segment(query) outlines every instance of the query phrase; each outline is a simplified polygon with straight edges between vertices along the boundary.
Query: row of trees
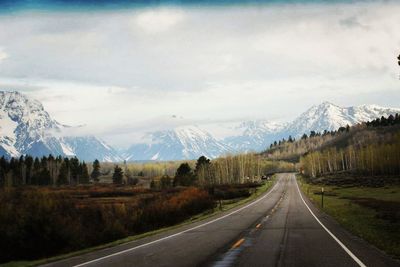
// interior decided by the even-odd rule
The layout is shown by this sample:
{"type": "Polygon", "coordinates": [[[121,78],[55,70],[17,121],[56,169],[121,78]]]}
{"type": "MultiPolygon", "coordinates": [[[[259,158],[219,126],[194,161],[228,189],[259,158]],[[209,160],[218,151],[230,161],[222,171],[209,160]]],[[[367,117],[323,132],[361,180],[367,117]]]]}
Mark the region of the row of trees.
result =
{"type": "MultiPolygon", "coordinates": [[[[310,133],[308,136],[305,132],[302,136],[300,140],[306,140],[309,138],[315,138],[329,136],[334,136],[338,134],[340,134],[344,132],[349,132],[350,128],[349,124],[345,127],[339,127],[338,130],[332,131],[324,130],[321,134],[321,132],[314,131],[310,131],[310,133]]],[[[269,150],[273,150],[275,148],[282,146],[286,144],[290,144],[296,142],[296,139],[289,135],[288,139],[283,138],[282,140],[276,141],[270,144],[269,150]]]]}
{"type": "Polygon", "coordinates": [[[343,149],[338,149],[334,147],[320,151],[311,152],[301,158],[300,162],[303,169],[304,174],[313,177],[344,171],[363,174],[366,175],[396,175],[400,174],[400,132],[392,136],[385,134],[385,142],[377,142],[370,144],[359,145],[359,144],[350,145],[343,149]]]}
{"type": "Polygon", "coordinates": [[[389,115],[387,118],[383,116],[380,118],[378,118],[369,122],[366,122],[367,127],[377,127],[382,126],[399,125],[400,123],[400,116],[397,112],[393,117],[393,115],[389,115]]]}
{"type": "Polygon", "coordinates": [[[154,187],[167,188],[173,186],[190,186],[194,185],[204,187],[212,185],[231,184],[237,184],[260,181],[262,176],[275,172],[282,171],[294,171],[296,167],[292,163],[272,161],[265,160],[261,155],[253,154],[243,154],[214,159],[212,161],[203,156],[198,159],[193,170],[190,165],[190,164],[186,162],[181,164],[176,171],[175,175],[172,179],[169,175],[164,175],[157,181],[153,180],[151,186],[154,187]]]}
{"type": "Polygon", "coordinates": [[[309,136],[305,135],[300,139],[294,142],[282,142],[276,146],[274,145],[268,150],[263,153],[267,158],[275,160],[290,160],[297,161],[300,157],[302,155],[308,152],[308,151],[317,149],[321,147],[325,144],[338,137],[339,135],[338,133],[332,134],[325,134],[313,133],[309,136]]]}
{"type": "Polygon", "coordinates": [[[93,164],[93,171],[90,178],[87,164],[83,161],[79,161],[76,157],[72,158],[53,157],[51,154],[48,157],[36,158],[29,156],[22,156],[18,159],[14,158],[8,159],[4,157],[0,157],[0,186],[42,185],[65,185],[70,184],[74,185],[79,184],[88,184],[91,178],[97,182],[100,175],[100,163],[96,160],[93,164]]]}
{"type": "Polygon", "coordinates": [[[301,162],[305,174],[314,177],[342,171],[350,171],[356,173],[372,175],[396,175],[400,174],[400,138],[398,138],[397,142],[392,144],[374,144],[361,148],[357,148],[353,146],[338,150],[334,148],[328,149],[321,152],[313,152],[304,157],[302,157],[301,162]]]}

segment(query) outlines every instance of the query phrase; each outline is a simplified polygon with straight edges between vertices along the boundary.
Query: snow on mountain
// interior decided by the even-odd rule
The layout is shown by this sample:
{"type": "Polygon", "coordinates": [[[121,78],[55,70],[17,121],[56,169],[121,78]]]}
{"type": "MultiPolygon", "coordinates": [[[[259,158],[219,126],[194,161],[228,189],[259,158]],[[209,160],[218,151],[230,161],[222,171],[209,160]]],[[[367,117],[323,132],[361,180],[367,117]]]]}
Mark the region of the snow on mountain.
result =
{"type": "Polygon", "coordinates": [[[374,105],[364,105],[356,107],[341,107],[328,102],[324,102],[317,106],[313,106],[290,123],[283,129],[283,133],[287,136],[291,135],[297,137],[298,137],[305,133],[307,134],[311,131],[322,132],[325,130],[336,130],[340,127],[348,125],[351,126],[355,124],[375,119],[382,116],[388,117],[391,114],[399,113],[400,109],[396,108],[387,108],[374,105]]]}
{"type": "Polygon", "coordinates": [[[202,155],[212,158],[231,152],[238,152],[261,151],[266,149],[274,141],[291,136],[297,138],[304,134],[313,131],[322,132],[325,130],[337,130],[340,126],[352,125],[377,118],[383,116],[388,116],[391,114],[400,113],[400,109],[379,107],[375,105],[364,105],[356,107],[340,107],[329,102],[325,102],[317,106],[313,106],[290,123],[282,124],[265,120],[260,120],[246,121],[238,123],[232,122],[203,125],[203,127],[209,130],[207,131],[202,130],[198,127],[190,126],[182,127],[167,131],[161,131],[148,134],[145,138],[151,141],[150,142],[132,145],[125,154],[126,160],[164,160],[187,159],[195,159],[202,155]],[[214,136],[222,132],[228,134],[218,140],[214,136]],[[208,131],[211,131],[215,135],[211,135],[208,131]]]}
{"type": "Polygon", "coordinates": [[[49,114],[45,111],[42,104],[38,101],[29,98],[18,92],[14,92],[0,91],[0,156],[15,157],[22,155],[42,156],[52,154],[56,156],[76,156],[80,159],[90,161],[96,158],[103,161],[116,161],[121,159],[112,149],[96,138],[92,136],[82,137],[61,137],[63,129],[69,127],[59,123],[51,118],[49,114]]]}
{"type": "Polygon", "coordinates": [[[231,148],[223,143],[214,138],[211,134],[195,126],[184,126],[182,127],[178,127],[171,130],[159,131],[150,133],[143,138],[147,139],[151,141],[147,143],[135,144],[128,149],[125,154],[125,159],[130,161],[135,160],[169,160],[196,159],[203,155],[209,158],[215,158],[224,154],[233,152],[231,148]]]}
{"type": "Polygon", "coordinates": [[[284,125],[279,123],[263,120],[254,120],[252,121],[245,121],[236,126],[237,134],[224,138],[223,141],[228,145],[238,151],[248,152],[249,151],[259,151],[265,149],[267,145],[274,141],[276,138],[280,137],[279,132],[283,129],[284,125]]]}
{"type": "Polygon", "coordinates": [[[100,139],[94,136],[74,136],[72,137],[61,137],[60,142],[66,146],[64,152],[67,156],[76,155],[80,160],[93,161],[95,158],[102,162],[119,162],[123,161],[123,159],[116,150],[108,145],[100,139]]]}

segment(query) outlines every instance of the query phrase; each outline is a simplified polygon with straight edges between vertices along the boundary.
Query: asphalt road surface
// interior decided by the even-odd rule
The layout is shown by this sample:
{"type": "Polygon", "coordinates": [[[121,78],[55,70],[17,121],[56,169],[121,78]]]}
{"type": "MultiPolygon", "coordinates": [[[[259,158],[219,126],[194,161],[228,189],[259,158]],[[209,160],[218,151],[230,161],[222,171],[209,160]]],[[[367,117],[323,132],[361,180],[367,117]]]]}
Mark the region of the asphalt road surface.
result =
{"type": "Polygon", "coordinates": [[[274,187],[269,191],[253,202],[200,222],[184,226],[176,229],[111,248],[101,250],[45,265],[47,266],[175,266],[323,266],[400,266],[399,262],[394,261],[362,240],[350,234],[344,230],[328,216],[316,210],[310,202],[302,195],[297,184],[294,174],[280,174],[274,187]]]}

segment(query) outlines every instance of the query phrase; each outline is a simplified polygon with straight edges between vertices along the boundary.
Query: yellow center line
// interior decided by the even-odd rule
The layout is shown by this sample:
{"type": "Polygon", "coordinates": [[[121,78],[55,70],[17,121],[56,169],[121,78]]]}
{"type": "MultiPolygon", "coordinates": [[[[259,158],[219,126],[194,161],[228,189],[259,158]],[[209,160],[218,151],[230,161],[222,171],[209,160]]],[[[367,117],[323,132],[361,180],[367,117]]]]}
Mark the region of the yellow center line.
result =
{"type": "Polygon", "coordinates": [[[233,249],[240,247],[240,245],[246,240],[243,238],[239,240],[230,248],[233,249]]]}

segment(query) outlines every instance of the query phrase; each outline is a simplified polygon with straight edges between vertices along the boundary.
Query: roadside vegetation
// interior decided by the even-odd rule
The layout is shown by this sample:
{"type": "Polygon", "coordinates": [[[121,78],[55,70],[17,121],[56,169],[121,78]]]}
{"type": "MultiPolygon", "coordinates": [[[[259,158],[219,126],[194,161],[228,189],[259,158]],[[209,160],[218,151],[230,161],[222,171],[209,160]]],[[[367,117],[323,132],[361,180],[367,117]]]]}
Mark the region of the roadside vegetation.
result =
{"type": "Polygon", "coordinates": [[[0,237],[1,261],[3,262],[15,259],[34,259],[42,257],[46,257],[108,242],[127,236],[174,224],[204,210],[212,208],[214,204],[212,197],[206,191],[196,188],[175,189],[165,192],[151,192],[147,190],[131,190],[106,187],[108,188],[64,188],[60,190],[54,190],[41,188],[13,189],[7,189],[1,193],[0,222],[0,237]]]}
{"type": "Polygon", "coordinates": [[[28,157],[7,160],[3,158],[1,168],[3,180],[0,195],[0,262],[31,260],[50,257],[92,247],[163,228],[173,226],[194,218],[201,218],[220,210],[225,210],[257,196],[272,184],[264,182],[270,180],[272,172],[278,170],[293,170],[295,165],[275,162],[267,162],[258,155],[248,154],[210,160],[202,156],[196,161],[175,163],[176,168],[173,177],[166,174],[154,176],[146,176],[144,169],[149,168],[142,164],[143,169],[136,168],[142,180],[148,180],[148,184],[133,182],[134,177],[125,174],[127,164],[113,165],[109,183],[102,183],[101,178],[104,173],[103,164],[95,160],[90,167],[76,158],[70,159],[55,158],[51,156],[40,159],[32,159],[28,157]],[[37,183],[31,181],[47,181],[37,183]],[[59,182],[60,176],[64,182],[59,182]]]}
{"type": "Polygon", "coordinates": [[[400,248],[399,244],[400,230],[400,185],[387,184],[381,187],[361,186],[354,183],[351,185],[334,186],[321,183],[313,183],[303,177],[301,186],[302,190],[312,201],[315,205],[330,215],[343,226],[348,230],[396,258],[400,259],[400,248]],[[324,187],[324,205],[322,209],[321,205],[321,188],[324,187]]]}

